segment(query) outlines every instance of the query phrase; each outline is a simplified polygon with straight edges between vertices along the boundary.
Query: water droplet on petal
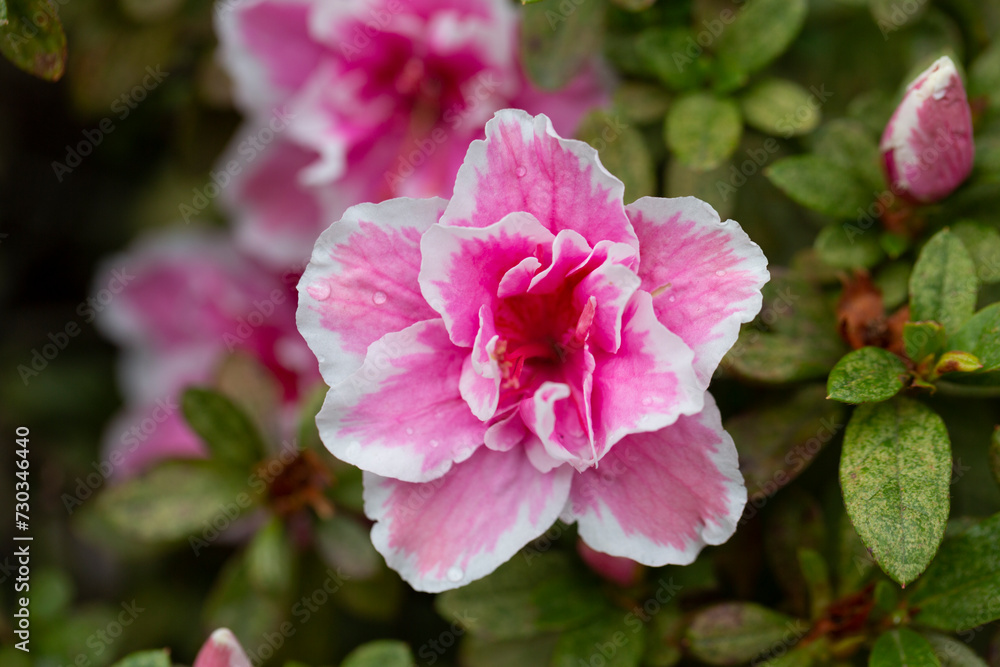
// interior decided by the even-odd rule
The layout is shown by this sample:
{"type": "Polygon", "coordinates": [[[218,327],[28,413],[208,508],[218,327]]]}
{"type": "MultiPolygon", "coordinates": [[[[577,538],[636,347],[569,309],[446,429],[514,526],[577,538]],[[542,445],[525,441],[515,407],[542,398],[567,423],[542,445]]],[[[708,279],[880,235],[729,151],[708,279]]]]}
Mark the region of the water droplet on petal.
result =
{"type": "Polygon", "coordinates": [[[376,291],[372,296],[372,300],[375,305],[380,305],[384,304],[387,300],[387,296],[384,292],[380,291],[376,291]]]}
{"type": "Polygon", "coordinates": [[[716,273],[717,276],[723,276],[727,273],[723,270],[717,270],[716,273]]]}
{"type": "Polygon", "coordinates": [[[668,297],[668,301],[672,303],[676,301],[676,298],[672,295],[668,297]]]}
{"type": "Polygon", "coordinates": [[[330,297],[331,291],[329,284],[325,282],[318,282],[308,287],[307,290],[311,297],[319,301],[322,301],[330,297]]]}
{"type": "Polygon", "coordinates": [[[414,429],[410,427],[407,427],[405,430],[406,434],[409,435],[413,435],[414,431],[414,429]]]}
{"type": "Polygon", "coordinates": [[[430,442],[429,443],[432,448],[434,448],[438,447],[440,443],[436,440],[430,440],[430,442]]]}
{"type": "Polygon", "coordinates": [[[452,582],[457,582],[461,581],[464,576],[463,570],[457,567],[451,567],[447,573],[447,578],[452,582]]]}
{"type": "Polygon", "coordinates": [[[653,402],[652,398],[650,397],[644,397],[641,401],[642,405],[645,406],[650,406],[653,402]]]}
{"type": "Polygon", "coordinates": [[[526,174],[526,168],[522,166],[518,166],[515,171],[517,177],[520,178],[524,177],[526,174]]]}

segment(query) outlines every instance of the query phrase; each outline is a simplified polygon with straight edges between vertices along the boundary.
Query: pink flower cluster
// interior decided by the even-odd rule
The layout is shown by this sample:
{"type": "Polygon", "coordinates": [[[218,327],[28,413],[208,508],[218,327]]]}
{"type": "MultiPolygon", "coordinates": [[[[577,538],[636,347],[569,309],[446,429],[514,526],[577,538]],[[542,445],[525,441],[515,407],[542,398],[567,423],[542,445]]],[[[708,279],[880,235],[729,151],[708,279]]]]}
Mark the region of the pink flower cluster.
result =
{"type": "Polygon", "coordinates": [[[518,16],[515,6],[506,0],[245,0],[218,6],[217,19],[222,59],[234,80],[236,101],[249,120],[245,131],[239,132],[223,163],[251,161],[225,196],[238,217],[238,240],[251,253],[270,263],[286,264],[306,258],[318,234],[351,205],[401,196],[448,196],[469,142],[482,136],[482,128],[497,109],[512,107],[547,113],[562,132],[573,132],[584,112],[606,101],[606,89],[591,66],[557,94],[538,90],[525,79],[517,54],[518,16]],[[261,154],[244,144],[243,137],[257,134],[278,112],[290,119],[287,130],[273,137],[261,154]]]}
{"type": "Polygon", "coordinates": [[[320,236],[299,286],[298,326],[318,358],[329,392],[317,420],[322,438],[334,455],[365,470],[365,502],[375,546],[414,588],[433,592],[460,586],[488,574],[559,519],[578,524],[580,538],[594,550],[651,565],[690,563],[704,544],[719,544],[733,533],[747,498],[734,447],[707,387],[720,360],[761,306],[761,288],[768,278],[764,255],[735,222],[722,222],[711,206],[695,198],[642,198],[624,207],[622,182],[606,171],[591,146],[559,137],[547,116],[503,109],[486,125],[486,139],[473,142],[459,170],[451,200],[401,198],[353,207],[320,236]]]}
{"type": "Polygon", "coordinates": [[[513,105],[551,113],[570,132],[584,112],[605,100],[605,87],[591,67],[559,93],[543,93],[525,81],[516,54],[518,27],[516,8],[505,0],[361,0],[240,0],[216,5],[222,58],[234,81],[234,95],[247,121],[220,162],[224,197],[235,219],[235,241],[224,235],[181,233],[148,238],[109,265],[130,267],[137,278],[98,316],[105,334],[124,347],[121,388],[127,407],[106,429],[105,456],[127,475],[163,457],[202,455],[202,446],[182,420],[177,397],[185,385],[211,383],[222,361],[233,352],[247,353],[276,375],[289,420],[302,393],[318,379],[315,362],[295,328],[295,283],[321,230],[351,205],[404,193],[425,196],[447,194],[466,149],[496,109],[513,105]]]}

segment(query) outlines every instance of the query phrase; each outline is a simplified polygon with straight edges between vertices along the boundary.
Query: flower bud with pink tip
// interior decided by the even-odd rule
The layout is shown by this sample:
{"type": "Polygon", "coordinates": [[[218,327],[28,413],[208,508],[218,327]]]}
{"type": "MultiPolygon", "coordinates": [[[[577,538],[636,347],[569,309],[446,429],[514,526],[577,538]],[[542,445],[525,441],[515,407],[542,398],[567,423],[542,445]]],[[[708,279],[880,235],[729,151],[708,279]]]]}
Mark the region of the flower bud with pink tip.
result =
{"type": "Polygon", "coordinates": [[[967,177],[972,169],[974,148],[973,144],[971,112],[964,86],[951,58],[943,57],[936,61],[909,85],[903,99],[884,130],[880,146],[889,183],[894,192],[915,203],[930,203],[940,200],[955,190],[967,177]]]}
{"type": "Polygon", "coordinates": [[[221,628],[214,631],[199,652],[192,667],[251,667],[251,662],[233,633],[228,628],[221,628]]]}

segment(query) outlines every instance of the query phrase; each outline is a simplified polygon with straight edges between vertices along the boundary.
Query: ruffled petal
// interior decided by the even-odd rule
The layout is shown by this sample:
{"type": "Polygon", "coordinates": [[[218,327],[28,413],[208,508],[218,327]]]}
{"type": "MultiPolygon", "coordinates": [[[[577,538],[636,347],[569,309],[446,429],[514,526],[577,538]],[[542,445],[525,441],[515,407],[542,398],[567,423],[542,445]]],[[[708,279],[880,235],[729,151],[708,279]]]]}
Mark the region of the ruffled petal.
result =
{"type": "Polygon", "coordinates": [[[521,110],[503,109],[486,126],[486,140],[473,141],[456,179],[455,192],[441,220],[442,224],[466,227],[487,227],[514,211],[530,212],[546,229],[555,234],[564,229],[571,229],[581,234],[593,248],[601,240],[621,242],[638,249],[638,242],[623,208],[624,185],[602,166],[594,149],[584,142],[560,138],[545,115],[532,116],[521,110]]]}
{"type": "Polygon", "coordinates": [[[376,474],[412,482],[423,482],[443,476],[455,462],[467,459],[483,442],[487,426],[474,416],[458,390],[463,363],[469,351],[456,347],[449,341],[442,321],[437,319],[417,323],[399,332],[387,334],[370,346],[362,367],[341,383],[332,387],[317,418],[317,425],[324,444],[340,459],[376,474]]]}
{"type": "Polygon", "coordinates": [[[422,297],[417,280],[421,260],[420,238],[437,220],[445,202],[439,199],[397,199],[379,204],[362,204],[349,209],[342,220],[335,223],[321,235],[315,246],[310,263],[299,283],[298,328],[319,360],[321,372],[328,385],[335,385],[360,366],[369,345],[388,333],[402,330],[415,322],[437,318],[437,314],[422,297]]]}
{"type": "Polygon", "coordinates": [[[578,522],[580,536],[592,548],[610,555],[629,558],[650,566],[691,563],[704,545],[721,544],[734,533],[747,499],[747,493],[739,470],[737,453],[731,438],[722,428],[720,414],[711,396],[707,396],[704,410],[697,415],[681,417],[675,424],[655,432],[630,435],[615,446],[596,468],[575,476],[564,520],[578,522]]]}
{"type": "Polygon", "coordinates": [[[364,497],[367,516],[377,522],[372,531],[372,542],[390,566],[418,591],[435,592],[462,586],[489,574],[526,544],[549,528],[565,506],[569,492],[571,468],[563,466],[547,474],[540,473],[519,449],[500,453],[484,447],[439,479],[421,484],[406,483],[366,473],[364,497]]]}
{"type": "Polygon", "coordinates": [[[692,197],[667,199],[646,197],[638,200],[626,208],[641,242],[642,252],[639,275],[642,280],[642,289],[652,294],[656,316],[670,331],[680,336],[695,353],[695,368],[703,389],[707,386],[719,362],[736,341],[741,323],[752,321],[762,306],[761,287],[768,281],[767,261],[762,252],[735,221],[722,222],[711,205],[692,197]]]}
{"type": "Polygon", "coordinates": [[[594,373],[593,410],[596,438],[599,456],[626,435],[638,432],[655,431],[675,422],[681,415],[697,413],[702,408],[705,392],[699,385],[692,366],[693,353],[678,336],[667,329],[655,318],[649,293],[638,291],[627,305],[623,318],[621,346],[614,355],[595,348],[596,369],[594,373]]]}

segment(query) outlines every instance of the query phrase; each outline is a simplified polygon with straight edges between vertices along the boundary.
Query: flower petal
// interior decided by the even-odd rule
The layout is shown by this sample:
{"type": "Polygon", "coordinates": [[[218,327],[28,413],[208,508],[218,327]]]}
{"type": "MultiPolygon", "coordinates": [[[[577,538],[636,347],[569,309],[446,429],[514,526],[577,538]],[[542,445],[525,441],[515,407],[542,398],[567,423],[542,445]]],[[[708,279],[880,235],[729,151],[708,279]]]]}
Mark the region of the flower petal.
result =
{"type": "Polygon", "coordinates": [[[651,293],[656,317],[671,331],[680,336],[695,353],[695,368],[703,389],[707,386],[719,362],[736,341],[741,323],[752,321],[762,306],[761,288],[768,280],[767,261],[762,252],[735,221],[722,222],[712,206],[692,197],[666,199],[644,197],[625,208],[643,245],[639,272],[643,289],[651,293]]]}
{"type": "Polygon", "coordinates": [[[420,287],[425,298],[442,316],[456,345],[472,348],[480,327],[480,308],[485,305],[492,314],[498,301],[499,286],[508,272],[519,265],[525,258],[534,256],[541,261],[548,262],[548,248],[554,237],[529,214],[516,212],[498,219],[486,228],[464,228],[435,225],[429,229],[420,242],[421,260],[419,278],[420,287]]]}
{"type": "Polygon", "coordinates": [[[524,211],[533,214],[543,226],[554,234],[564,229],[572,229],[581,234],[593,248],[601,240],[621,242],[637,248],[638,242],[623,209],[624,185],[601,165],[595,149],[580,141],[563,139],[556,134],[549,119],[545,115],[531,116],[522,110],[507,109],[498,111],[486,126],[486,139],[473,142],[458,173],[454,193],[441,220],[441,224],[468,227],[488,227],[511,212],[524,211]]]}
{"type": "Polygon", "coordinates": [[[193,667],[251,667],[251,662],[233,633],[228,628],[221,628],[214,631],[208,640],[202,647],[196,657],[193,667]]]}
{"type": "Polygon", "coordinates": [[[699,384],[692,365],[693,353],[678,336],[667,329],[656,319],[649,294],[639,290],[624,310],[621,345],[615,355],[595,348],[596,369],[594,373],[593,410],[598,456],[627,435],[638,432],[655,431],[675,422],[680,415],[693,414],[701,410],[705,393],[699,384]]]}
{"type": "MultiPolygon", "coordinates": [[[[309,256],[317,238],[324,227],[324,218],[318,195],[299,181],[298,173],[317,158],[314,153],[288,141],[276,140],[255,156],[254,161],[240,167],[241,160],[238,154],[242,141],[232,144],[229,154],[220,161],[218,173],[227,175],[234,180],[229,187],[223,189],[223,200],[236,221],[236,243],[249,254],[269,265],[280,268],[297,267],[301,271],[302,264],[309,256]],[[241,170],[233,176],[235,170],[228,167],[234,164],[241,170]]],[[[237,132],[237,139],[247,135],[243,132],[237,132]]]]}
{"type": "Polygon", "coordinates": [[[659,431],[628,436],[603,458],[599,467],[575,476],[565,519],[578,521],[580,537],[592,548],[610,555],[629,558],[650,566],[691,563],[704,545],[721,544],[733,534],[748,497],[738,467],[737,452],[730,436],[722,428],[721,417],[713,399],[708,395],[702,413],[682,417],[674,424],[659,431]]]}
{"type": "Polygon", "coordinates": [[[437,319],[417,323],[399,332],[387,334],[370,346],[362,367],[341,383],[332,387],[316,420],[322,440],[334,455],[347,462],[380,475],[413,482],[427,481],[444,475],[455,462],[467,459],[483,442],[486,426],[474,416],[458,391],[463,362],[468,356],[468,351],[456,347],[449,341],[442,321],[437,319]]]}
{"type": "Polygon", "coordinates": [[[328,385],[335,385],[360,366],[368,346],[390,332],[399,331],[416,322],[439,317],[421,296],[417,280],[420,263],[420,237],[437,221],[444,204],[443,200],[434,198],[421,200],[398,199],[378,204],[363,204],[351,208],[318,239],[309,264],[299,283],[298,328],[319,360],[321,372],[328,385]]]}
{"type": "Polygon", "coordinates": [[[436,480],[422,484],[407,483],[366,473],[364,494],[366,514],[377,522],[372,531],[372,541],[389,566],[397,571],[415,590],[436,592],[461,586],[489,574],[526,544],[549,528],[565,506],[569,491],[571,468],[563,466],[547,474],[539,473],[519,448],[506,452],[498,452],[482,447],[468,460],[455,466],[448,474],[436,480]]]}

